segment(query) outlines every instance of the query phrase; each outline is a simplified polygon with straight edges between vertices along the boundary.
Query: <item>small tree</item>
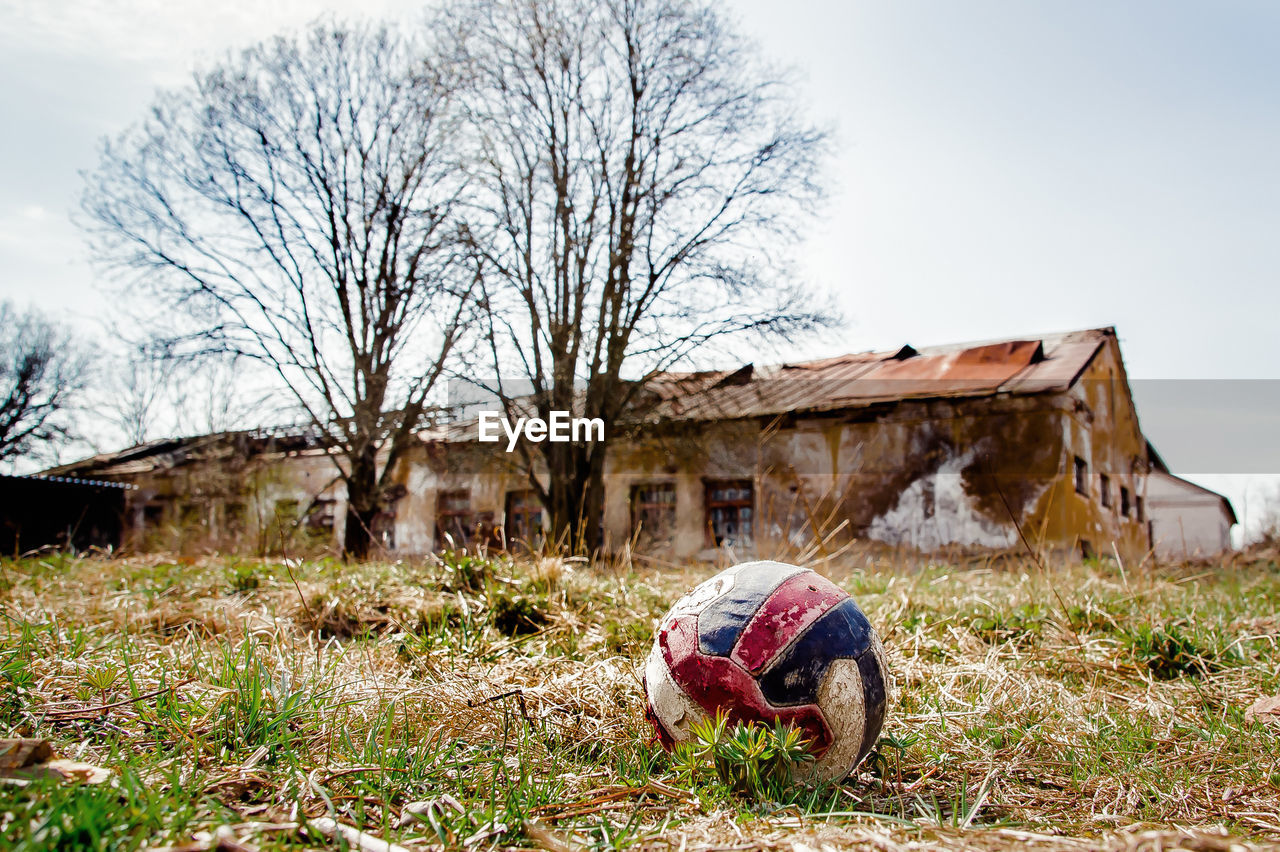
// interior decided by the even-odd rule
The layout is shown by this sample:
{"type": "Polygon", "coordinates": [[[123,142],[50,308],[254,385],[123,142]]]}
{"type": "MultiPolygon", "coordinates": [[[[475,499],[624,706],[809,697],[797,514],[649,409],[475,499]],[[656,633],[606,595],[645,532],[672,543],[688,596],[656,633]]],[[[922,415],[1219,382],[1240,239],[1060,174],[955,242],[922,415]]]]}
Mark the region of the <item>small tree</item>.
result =
{"type": "Polygon", "coordinates": [[[454,155],[450,101],[454,86],[443,69],[425,60],[420,46],[385,29],[319,25],[297,38],[276,38],[196,75],[192,87],[159,96],[147,119],[104,148],[97,169],[88,175],[83,204],[97,257],[122,275],[155,345],[182,358],[241,356],[259,364],[328,442],[349,496],[344,551],[357,559],[368,554],[371,522],[380,509],[393,472],[422,418],[428,397],[462,330],[470,286],[457,275],[455,208],[464,180],[454,155]]]}
{"type": "Polygon", "coordinates": [[[549,475],[549,488],[534,474],[537,457],[522,445],[531,484],[547,506],[555,534],[591,548],[598,544],[605,455],[625,413],[636,409],[648,378],[685,360],[708,343],[794,333],[824,321],[820,301],[781,275],[780,248],[791,244],[820,194],[816,175],[825,137],[796,117],[793,92],[757,60],[756,54],[708,5],[678,0],[460,0],[445,8],[441,25],[456,59],[470,73],[466,104],[479,160],[469,216],[484,305],[483,329],[499,375],[490,385],[513,415],[531,401],[511,399],[510,387],[529,388],[539,417],[562,409],[605,421],[605,441],[594,443],[539,443],[536,450],[549,475]]]}
{"type": "Polygon", "coordinates": [[[72,403],[84,387],[88,369],[88,361],[68,330],[33,310],[19,311],[9,302],[0,302],[0,461],[11,460],[24,455],[50,455],[59,445],[73,439],[72,403]]]}

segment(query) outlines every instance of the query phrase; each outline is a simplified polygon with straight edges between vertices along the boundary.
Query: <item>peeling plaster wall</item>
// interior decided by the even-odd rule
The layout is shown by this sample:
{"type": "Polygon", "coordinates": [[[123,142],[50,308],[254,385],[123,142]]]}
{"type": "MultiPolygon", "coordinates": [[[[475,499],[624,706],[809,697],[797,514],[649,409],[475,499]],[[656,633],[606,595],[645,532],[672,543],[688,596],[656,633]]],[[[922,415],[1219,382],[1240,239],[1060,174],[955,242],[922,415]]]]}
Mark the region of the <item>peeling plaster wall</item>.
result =
{"type": "Polygon", "coordinates": [[[1145,518],[1139,516],[1138,497],[1145,503],[1149,464],[1145,442],[1129,392],[1127,377],[1115,338],[1107,340],[1068,394],[1071,404],[1063,424],[1064,468],[1068,473],[1052,494],[1052,501],[1046,510],[1049,539],[1076,553],[1110,555],[1114,546],[1124,559],[1140,559],[1151,549],[1145,518]],[[1076,456],[1088,464],[1086,494],[1076,491],[1073,470],[1076,456]],[[1129,515],[1122,514],[1120,487],[1126,488],[1130,495],[1129,515]],[[1106,475],[1110,506],[1104,505],[1102,476],[1106,475]]]}
{"type": "Polygon", "coordinates": [[[961,471],[973,462],[974,451],[970,451],[944,461],[936,473],[924,475],[910,484],[892,509],[874,519],[866,531],[869,538],[894,545],[906,545],[922,551],[933,551],[948,545],[1006,548],[1017,543],[1017,532],[1009,522],[1001,523],[980,513],[965,488],[961,471]]]}

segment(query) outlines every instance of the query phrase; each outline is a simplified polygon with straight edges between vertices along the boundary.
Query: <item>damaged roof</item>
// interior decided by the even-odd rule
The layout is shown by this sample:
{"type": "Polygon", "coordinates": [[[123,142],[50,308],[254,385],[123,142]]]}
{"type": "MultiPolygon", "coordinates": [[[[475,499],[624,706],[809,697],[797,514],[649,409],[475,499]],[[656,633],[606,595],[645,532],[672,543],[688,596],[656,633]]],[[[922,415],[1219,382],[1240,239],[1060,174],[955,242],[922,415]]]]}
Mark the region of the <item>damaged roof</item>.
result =
{"type": "MultiPolygon", "coordinates": [[[[642,417],[649,422],[680,420],[709,421],[854,408],[909,399],[956,398],[1053,392],[1069,390],[1104,343],[1116,335],[1110,327],[1022,338],[955,344],[919,348],[905,345],[890,351],[852,353],[828,358],[767,366],[744,365],[735,369],[694,372],[662,372],[645,385],[653,404],[642,417]]],[[[468,418],[420,430],[419,437],[426,442],[476,441],[478,420],[468,418]]]]}
{"type": "Polygon", "coordinates": [[[40,476],[50,478],[65,476],[127,476],[180,467],[189,462],[285,452],[295,453],[324,452],[323,441],[312,429],[305,427],[279,427],[250,430],[221,432],[198,436],[157,439],[118,451],[100,454],[71,463],[53,467],[41,472],[40,476]]]}
{"type": "MultiPolygon", "coordinates": [[[[744,365],[735,369],[693,372],[665,372],[651,379],[645,387],[655,405],[645,411],[644,420],[718,420],[853,408],[908,399],[980,397],[998,394],[1032,394],[1070,389],[1105,341],[1115,338],[1115,328],[1108,327],[1025,338],[915,348],[907,344],[891,351],[852,353],[823,359],[766,366],[744,365]]],[[[239,453],[324,451],[309,429],[298,428],[231,433],[154,441],[114,453],[100,455],[43,472],[47,475],[130,475],[177,466],[189,460],[239,453]]],[[[417,435],[424,442],[476,441],[477,420],[470,418],[423,427],[417,435]]]]}
{"type": "Polygon", "coordinates": [[[1070,389],[1104,342],[1116,335],[1111,327],[1020,339],[916,348],[904,346],[892,351],[856,353],[825,359],[763,367],[749,366],[720,375],[713,385],[684,392],[678,381],[660,381],[651,387],[662,398],[649,419],[723,419],[800,412],[818,412],[909,399],[989,396],[996,394],[1031,394],[1070,389]]]}

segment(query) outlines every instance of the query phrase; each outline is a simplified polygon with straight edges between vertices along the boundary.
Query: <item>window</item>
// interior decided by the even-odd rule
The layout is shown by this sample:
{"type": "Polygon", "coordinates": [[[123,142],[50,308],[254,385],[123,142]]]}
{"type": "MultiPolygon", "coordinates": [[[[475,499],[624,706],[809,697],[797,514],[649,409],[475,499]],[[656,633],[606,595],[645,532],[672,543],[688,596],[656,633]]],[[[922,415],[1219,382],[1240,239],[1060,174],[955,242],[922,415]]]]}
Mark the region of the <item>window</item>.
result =
{"type": "Polygon", "coordinates": [[[332,534],[334,523],[334,513],[336,501],[330,498],[316,498],[309,507],[304,518],[305,525],[309,534],[332,534]]]}
{"type": "Polygon", "coordinates": [[[242,502],[229,502],[224,505],[223,520],[223,534],[233,540],[237,539],[246,531],[246,505],[242,502]]]}
{"type": "Polygon", "coordinates": [[[652,483],[633,486],[631,493],[631,505],[632,533],[641,540],[651,545],[670,543],[675,529],[676,507],[675,483],[666,483],[652,483]]]}
{"type": "Polygon", "coordinates": [[[187,530],[204,525],[204,518],[200,506],[194,503],[182,503],[179,507],[179,511],[178,524],[182,529],[187,530]]]}
{"type": "Polygon", "coordinates": [[[470,542],[472,530],[472,523],[470,493],[469,489],[459,489],[439,492],[436,519],[436,547],[442,549],[464,547],[470,542]]]}
{"type": "Polygon", "coordinates": [[[715,545],[734,545],[749,544],[753,537],[753,485],[749,479],[707,483],[706,497],[708,529],[715,545]]]}
{"type": "Polygon", "coordinates": [[[287,530],[299,519],[299,504],[297,500],[291,499],[283,499],[275,502],[274,507],[274,520],[278,529],[287,530]]]}
{"type": "Polygon", "coordinates": [[[1112,503],[1110,488],[1110,480],[1109,476],[1105,474],[1100,474],[1100,498],[1102,507],[1110,507],[1112,503]]]}
{"type": "Polygon", "coordinates": [[[1120,488],[1120,514],[1125,517],[1129,517],[1131,508],[1131,496],[1128,487],[1122,485],[1120,488]]]}
{"type": "Polygon", "coordinates": [[[1140,522],[1146,522],[1145,499],[1140,496],[1135,499],[1136,520],[1140,522]]]}
{"type": "Polygon", "coordinates": [[[334,525],[336,500],[329,498],[317,497],[306,507],[301,519],[300,531],[307,543],[318,546],[329,544],[332,540],[334,525]]]}
{"type": "Polygon", "coordinates": [[[535,491],[528,489],[508,492],[505,503],[505,522],[504,529],[507,542],[531,545],[542,532],[542,506],[535,491]]]}
{"type": "Polygon", "coordinates": [[[1080,456],[1074,456],[1074,477],[1075,489],[1077,493],[1087,496],[1089,494],[1088,481],[1088,465],[1080,456]]]}

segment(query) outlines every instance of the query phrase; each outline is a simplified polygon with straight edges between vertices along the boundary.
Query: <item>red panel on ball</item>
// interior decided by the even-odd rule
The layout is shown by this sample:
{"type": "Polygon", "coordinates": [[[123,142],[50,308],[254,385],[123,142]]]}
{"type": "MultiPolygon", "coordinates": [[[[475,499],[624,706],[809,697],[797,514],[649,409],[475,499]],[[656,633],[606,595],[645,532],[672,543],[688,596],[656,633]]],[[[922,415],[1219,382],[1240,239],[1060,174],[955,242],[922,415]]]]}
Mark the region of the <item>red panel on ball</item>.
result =
{"type": "Polygon", "coordinates": [[[827,611],[848,597],[847,593],[825,578],[810,570],[791,577],[775,590],[755,614],[740,636],[731,657],[753,674],[758,674],[783,649],[827,611]]]}
{"type": "Polygon", "coordinates": [[[820,758],[834,740],[819,708],[812,704],[776,708],[765,700],[755,679],[740,665],[729,658],[702,654],[698,649],[696,614],[677,618],[660,629],[658,639],[665,662],[675,681],[695,703],[711,716],[721,709],[728,711],[730,724],[753,722],[772,724],[775,719],[803,730],[813,753],[820,758]]]}

